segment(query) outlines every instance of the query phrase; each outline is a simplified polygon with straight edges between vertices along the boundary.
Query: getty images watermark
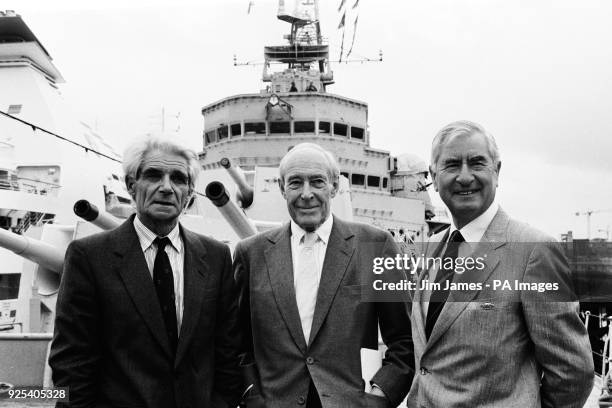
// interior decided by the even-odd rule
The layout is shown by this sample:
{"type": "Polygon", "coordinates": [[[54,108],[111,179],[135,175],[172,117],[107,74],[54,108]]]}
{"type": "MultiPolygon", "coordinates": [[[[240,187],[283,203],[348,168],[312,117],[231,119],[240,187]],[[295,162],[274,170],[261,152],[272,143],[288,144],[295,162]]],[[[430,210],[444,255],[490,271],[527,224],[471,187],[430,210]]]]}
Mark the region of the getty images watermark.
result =
{"type": "Polygon", "coordinates": [[[347,279],[347,286],[360,286],[361,299],[365,302],[384,302],[409,301],[421,293],[420,299],[435,299],[438,294],[446,302],[469,302],[478,300],[510,302],[612,302],[612,259],[608,261],[597,259],[577,258],[556,242],[487,242],[475,243],[465,242],[460,245],[457,257],[448,256],[441,247],[433,253],[427,251],[407,253],[370,255],[366,260],[364,253],[356,254],[358,262],[364,266],[358,282],[355,278],[347,279]],[[444,275],[452,276],[445,279],[444,275]]]}
{"type": "MultiPolygon", "coordinates": [[[[428,274],[418,281],[411,279],[403,279],[399,281],[386,282],[382,279],[375,279],[372,284],[372,288],[377,291],[413,290],[440,291],[471,291],[486,288],[503,291],[536,291],[540,293],[559,290],[559,282],[523,282],[517,279],[492,279],[491,282],[459,281],[452,279],[446,279],[441,282],[436,282],[430,279],[428,274]]],[[[417,257],[406,254],[398,254],[394,257],[377,257],[373,259],[372,271],[376,276],[392,270],[401,270],[410,275],[414,275],[424,271],[434,271],[439,274],[443,271],[452,271],[457,275],[462,275],[466,272],[474,273],[483,271],[486,267],[486,255],[474,257],[428,257],[423,254],[417,257]]]]}

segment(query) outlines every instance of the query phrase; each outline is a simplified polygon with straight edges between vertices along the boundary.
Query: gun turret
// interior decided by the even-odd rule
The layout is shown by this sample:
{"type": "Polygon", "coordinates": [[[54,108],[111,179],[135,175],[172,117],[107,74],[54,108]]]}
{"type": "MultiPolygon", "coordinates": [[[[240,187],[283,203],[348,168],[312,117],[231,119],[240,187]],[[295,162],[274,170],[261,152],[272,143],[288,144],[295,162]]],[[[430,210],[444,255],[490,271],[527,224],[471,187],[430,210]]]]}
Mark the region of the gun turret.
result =
{"type": "Polygon", "coordinates": [[[225,219],[240,238],[243,239],[257,233],[255,226],[253,224],[240,209],[235,203],[231,201],[223,184],[214,180],[206,186],[205,194],[219,210],[225,219]]]}
{"type": "Polygon", "coordinates": [[[95,225],[104,230],[110,230],[118,227],[121,223],[121,221],[115,217],[107,213],[99,211],[95,205],[86,200],[78,200],[74,205],[73,209],[75,214],[85,220],[90,222],[95,225]]]}
{"type": "Polygon", "coordinates": [[[14,233],[0,228],[0,247],[5,248],[58,274],[62,271],[65,253],[52,245],[45,242],[14,233]]]}
{"type": "Polygon", "coordinates": [[[225,157],[220,160],[221,166],[225,168],[233,180],[236,184],[238,188],[237,196],[237,200],[242,208],[246,209],[252,204],[253,200],[253,188],[249,186],[245,179],[243,174],[241,174],[238,167],[233,166],[229,158],[225,157]]]}

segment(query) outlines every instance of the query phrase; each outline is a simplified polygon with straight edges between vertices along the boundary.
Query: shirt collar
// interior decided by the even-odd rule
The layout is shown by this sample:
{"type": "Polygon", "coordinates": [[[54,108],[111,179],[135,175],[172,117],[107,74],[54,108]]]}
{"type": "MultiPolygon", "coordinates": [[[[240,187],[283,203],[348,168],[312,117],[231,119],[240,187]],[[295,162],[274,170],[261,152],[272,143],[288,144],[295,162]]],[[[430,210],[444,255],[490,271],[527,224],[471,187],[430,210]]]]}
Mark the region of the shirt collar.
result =
{"type": "MultiPolygon", "coordinates": [[[[157,235],[145,226],[140,220],[138,216],[135,216],[133,223],[143,252],[149,248],[157,237],[157,235]]],[[[180,252],[181,247],[180,232],[179,223],[177,223],[167,236],[175,249],[180,252]]]]}
{"type": "MultiPolygon", "coordinates": [[[[331,232],[333,224],[333,215],[329,214],[331,215],[314,231],[322,242],[327,246],[331,232]]],[[[303,229],[292,219],[290,223],[292,239],[294,236],[297,240],[297,242],[301,242],[302,238],[307,232],[303,229]]]]}
{"type": "MultiPolygon", "coordinates": [[[[496,214],[499,208],[499,204],[494,200],[493,202],[486,211],[459,230],[465,241],[466,242],[475,243],[480,242],[486,230],[496,214]]],[[[449,236],[457,229],[452,220],[449,232],[449,236]]]]}

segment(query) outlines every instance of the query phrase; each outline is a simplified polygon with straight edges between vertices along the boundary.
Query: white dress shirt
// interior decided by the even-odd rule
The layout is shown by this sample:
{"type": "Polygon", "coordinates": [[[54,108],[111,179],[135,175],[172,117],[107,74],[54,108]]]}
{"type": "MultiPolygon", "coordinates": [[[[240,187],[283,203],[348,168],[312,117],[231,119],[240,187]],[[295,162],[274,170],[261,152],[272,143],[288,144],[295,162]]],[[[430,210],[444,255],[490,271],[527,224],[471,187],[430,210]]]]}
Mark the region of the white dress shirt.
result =
{"type": "MultiPolygon", "coordinates": [[[[474,244],[479,243],[488,227],[498,211],[500,205],[494,200],[486,211],[459,230],[465,241],[459,245],[458,257],[467,257],[471,255],[475,249],[474,244]]],[[[431,290],[423,290],[422,303],[423,318],[426,319],[428,310],[429,302],[431,295],[431,290]]],[[[457,228],[452,220],[448,233],[446,237],[446,241],[443,250],[437,255],[441,257],[445,253],[449,238],[457,228]]],[[[438,270],[435,266],[427,272],[429,282],[435,282],[438,270]]]]}
{"type": "MultiPolygon", "coordinates": [[[[327,247],[333,224],[333,217],[331,214],[324,223],[314,232],[317,236],[313,249],[313,254],[316,267],[316,286],[317,291],[313,291],[308,295],[312,298],[302,303],[296,299],[302,325],[307,344],[313,317],[314,310],[308,306],[316,304],[316,299],[327,247]]],[[[292,219],[290,224],[291,232],[291,250],[293,270],[294,290],[298,282],[298,274],[300,270],[299,259],[303,244],[303,237],[307,232],[300,227],[292,219]]]]}
{"type": "MultiPolygon", "coordinates": [[[[179,223],[175,227],[167,236],[169,238],[171,245],[166,245],[165,251],[168,256],[172,270],[174,281],[175,303],[178,330],[179,334],[183,315],[184,301],[184,246],[180,234],[179,223]]],[[[134,226],[152,279],[153,275],[154,264],[157,253],[157,246],[152,243],[158,236],[149,229],[139,220],[138,215],[134,219],[134,226]]]]}

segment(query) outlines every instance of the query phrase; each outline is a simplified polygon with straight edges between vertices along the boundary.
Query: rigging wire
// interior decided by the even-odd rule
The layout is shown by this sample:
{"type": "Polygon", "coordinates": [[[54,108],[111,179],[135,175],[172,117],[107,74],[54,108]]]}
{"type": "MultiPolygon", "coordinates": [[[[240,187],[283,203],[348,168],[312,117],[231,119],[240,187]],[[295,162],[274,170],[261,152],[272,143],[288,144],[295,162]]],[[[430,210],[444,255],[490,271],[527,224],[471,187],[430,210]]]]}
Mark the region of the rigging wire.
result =
{"type": "Polygon", "coordinates": [[[65,141],[82,148],[87,152],[91,151],[92,152],[100,156],[111,160],[116,162],[121,163],[121,160],[115,158],[91,148],[57,134],[24,120],[2,111],[0,111],[0,114],[17,121],[32,128],[33,132],[34,131],[38,130],[53,136],[61,140],[65,141]]]}

